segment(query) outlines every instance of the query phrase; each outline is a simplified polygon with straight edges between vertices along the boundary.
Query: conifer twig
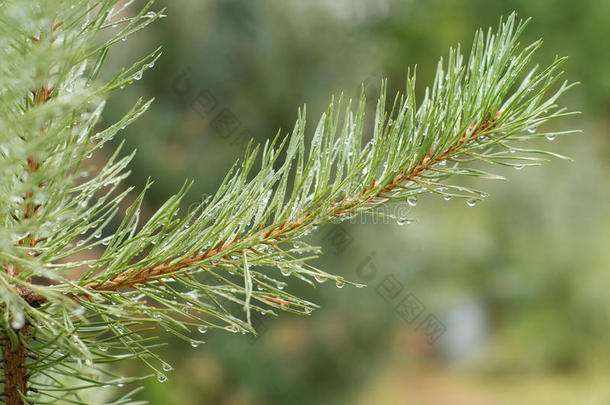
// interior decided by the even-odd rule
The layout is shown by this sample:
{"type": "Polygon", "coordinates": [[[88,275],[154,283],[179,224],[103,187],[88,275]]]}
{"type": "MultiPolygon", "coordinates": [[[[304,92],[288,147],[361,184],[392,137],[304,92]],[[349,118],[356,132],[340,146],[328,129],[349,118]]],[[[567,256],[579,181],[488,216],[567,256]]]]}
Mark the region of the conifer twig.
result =
{"type": "MultiPolygon", "coordinates": [[[[94,282],[84,286],[85,290],[106,291],[117,291],[122,288],[132,288],[138,284],[145,284],[161,276],[169,274],[178,274],[182,270],[212,257],[219,257],[223,259],[229,259],[231,254],[236,253],[236,246],[249,246],[250,250],[254,248],[253,244],[273,244],[282,240],[286,232],[306,225],[312,221],[313,216],[309,213],[305,213],[295,221],[276,224],[269,229],[249,234],[242,238],[222,242],[216,246],[201,253],[172,264],[161,264],[142,269],[133,268],[117,275],[103,282],[94,282]]],[[[494,135],[485,131],[495,128],[494,121],[499,117],[500,111],[491,120],[487,118],[475,130],[473,126],[461,136],[456,143],[435,157],[432,150],[421,159],[409,172],[401,171],[377,193],[372,196],[360,195],[342,197],[339,201],[332,202],[327,211],[326,217],[330,219],[354,213],[355,209],[362,206],[371,207],[377,206],[385,201],[384,194],[394,191],[400,187],[405,187],[404,182],[416,182],[421,173],[431,169],[434,165],[449,158],[453,153],[459,153],[461,148],[476,140],[477,136],[491,137],[494,135]]],[[[369,188],[374,189],[378,184],[372,184],[369,188]]],[[[312,223],[315,227],[321,224],[312,223]]]]}

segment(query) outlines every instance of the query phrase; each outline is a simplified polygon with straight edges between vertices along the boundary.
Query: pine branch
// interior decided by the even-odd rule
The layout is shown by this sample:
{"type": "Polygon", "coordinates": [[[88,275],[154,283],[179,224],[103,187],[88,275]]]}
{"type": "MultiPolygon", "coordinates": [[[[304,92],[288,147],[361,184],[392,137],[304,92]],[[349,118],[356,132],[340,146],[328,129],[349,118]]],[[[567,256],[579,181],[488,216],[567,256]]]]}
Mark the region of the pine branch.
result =
{"type": "MultiPolygon", "coordinates": [[[[493,137],[494,124],[501,112],[498,112],[493,119],[486,118],[481,125],[466,132],[452,145],[436,156],[432,149],[408,172],[403,169],[377,192],[371,195],[371,190],[379,189],[380,184],[376,181],[358,195],[344,196],[330,204],[322,216],[314,217],[313,211],[304,214],[294,221],[275,224],[269,228],[248,233],[242,238],[237,237],[231,241],[223,241],[218,245],[201,253],[182,260],[174,264],[162,264],[142,269],[134,268],[114,276],[103,282],[93,282],[84,286],[85,290],[106,291],[117,291],[122,288],[145,284],[157,278],[170,274],[178,275],[182,271],[213,257],[229,260],[231,255],[238,253],[245,246],[256,254],[255,246],[262,244],[274,245],[295,230],[322,225],[331,221],[355,214],[359,208],[364,207],[371,209],[389,200],[388,194],[407,187],[404,182],[418,183],[427,181],[420,174],[434,170],[435,165],[447,160],[452,155],[460,152],[474,143],[479,142],[478,136],[493,137]]],[[[248,257],[242,252],[242,257],[248,257]]]]}
{"type": "MultiPolygon", "coordinates": [[[[332,279],[342,286],[344,279],[304,265],[309,257],[298,259],[281,248],[279,244],[297,241],[320,225],[368,212],[387,201],[408,198],[412,200],[419,194],[431,191],[446,197],[466,197],[471,206],[487,194],[441,181],[460,174],[501,178],[473,168],[462,167],[464,162],[478,160],[520,168],[541,163],[545,159],[533,156],[516,156],[507,142],[537,137],[532,128],[551,119],[568,115],[562,110],[550,111],[556,108],[555,100],[571,86],[565,83],[549,96],[545,95],[561,74],[556,72],[562,60],[557,60],[542,73],[536,74],[534,68],[521,82],[517,81],[540,43],[518,50],[517,37],[525,26],[512,16],[495,33],[477,34],[469,62],[464,66],[459,50],[450,52],[447,65],[439,64],[434,85],[418,108],[415,102],[415,75],[409,77],[406,94],[396,96],[392,110],[386,111],[385,85],[378,102],[372,139],[362,147],[365,99],[361,97],[355,119],[349,105],[343,114],[345,123],[341,126],[333,104],[318,124],[309,154],[305,156],[305,117],[300,115],[292,135],[280,142],[278,137],[264,147],[260,173],[248,178],[257,150],[248,151],[240,169],[229,175],[216,196],[185,218],[171,223],[160,221],[160,217],[171,218],[183,193],[172,199],[138,232],[132,226],[129,239],[123,244],[114,238],[105,268],[87,273],[79,280],[80,290],[76,294],[94,300],[97,292],[107,293],[142,287],[167,278],[207,293],[218,294],[249,309],[244,300],[254,299],[262,305],[308,313],[312,308],[310,304],[263,283],[269,281],[264,274],[253,272],[249,277],[242,263],[246,258],[251,266],[270,265],[279,269],[291,267],[290,273],[306,281],[332,279]],[[194,281],[193,276],[201,271],[237,290],[237,294],[222,294],[194,281]],[[216,272],[212,268],[229,273],[239,271],[247,281],[243,287],[216,272]],[[250,283],[262,285],[264,292],[250,296],[244,289],[250,283]],[[141,261],[128,265],[150,246],[151,238],[159,241],[141,261]],[[279,169],[274,169],[282,152],[287,154],[279,169]],[[286,192],[291,182],[293,194],[286,192]]],[[[551,154],[543,151],[530,151],[534,154],[551,154]]]]}

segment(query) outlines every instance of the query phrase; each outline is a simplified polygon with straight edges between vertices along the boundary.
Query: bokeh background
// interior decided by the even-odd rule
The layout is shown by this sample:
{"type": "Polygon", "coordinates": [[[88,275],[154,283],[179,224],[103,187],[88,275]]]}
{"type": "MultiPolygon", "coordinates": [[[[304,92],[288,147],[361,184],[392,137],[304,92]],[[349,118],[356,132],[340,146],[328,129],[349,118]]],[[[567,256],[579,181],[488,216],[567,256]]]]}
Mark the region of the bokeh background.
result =
{"type": "MultiPolygon", "coordinates": [[[[284,314],[278,319],[260,319],[258,339],[217,331],[207,332],[205,344],[195,348],[166,336],[163,354],[175,367],[165,384],[150,378],[140,396],[154,405],[365,404],[554,404],[610,404],[610,230],[610,120],[610,2],[606,0],[401,0],[157,0],[156,7],[167,7],[167,17],[115,48],[107,68],[108,74],[162,45],[165,54],[141,80],[110,98],[105,115],[106,124],[118,119],[140,96],[157,98],[150,111],[125,131],[128,149],[138,149],[129,182],[141,186],[150,175],[155,181],[144,208],[149,214],[182,185],[185,178],[196,180],[184,209],[216,189],[229,167],[241,156],[248,137],[261,141],[293,126],[298,108],[306,103],[311,126],[328,104],[332,93],[356,96],[362,83],[372,99],[386,76],[392,93],[402,89],[407,68],[417,65],[420,90],[431,81],[438,58],[459,42],[468,50],[475,28],[493,26],[515,9],[520,16],[533,18],[522,40],[527,44],[543,36],[545,44],[535,60],[547,65],[557,54],[567,56],[566,78],[583,83],[563,98],[563,105],[583,112],[580,116],[551,123],[546,129],[583,129],[582,134],[534,144],[571,156],[574,162],[557,161],[524,171],[500,170],[511,182],[476,181],[475,186],[490,192],[490,197],[471,208],[462,201],[423,197],[408,213],[418,221],[408,226],[364,220],[321,228],[309,241],[324,246],[326,253],[317,263],[323,269],[369,285],[368,289],[337,288],[329,282],[312,289],[293,281],[288,288],[320,304],[322,309],[305,318],[284,314]],[[399,306],[405,298],[420,305],[421,317],[407,320],[399,306]],[[444,333],[432,339],[420,322],[428,317],[442,323],[444,333]],[[388,279],[403,287],[394,298],[387,295],[388,279]],[[231,126],[219,126],[215,119],[221,114],[231,117],[231,126]]],[[[142,365],[126,364],[124,373],[138,373],[142,365]]]]}

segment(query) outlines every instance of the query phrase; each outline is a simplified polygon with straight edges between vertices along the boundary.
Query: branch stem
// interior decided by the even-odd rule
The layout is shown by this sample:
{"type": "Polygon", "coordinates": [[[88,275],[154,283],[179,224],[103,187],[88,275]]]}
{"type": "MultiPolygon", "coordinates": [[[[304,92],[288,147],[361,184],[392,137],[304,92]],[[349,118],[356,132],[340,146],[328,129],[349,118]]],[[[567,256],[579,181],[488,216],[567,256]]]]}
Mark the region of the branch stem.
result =
{"type": "Polygon", "coordinates": [[[28,334],[28,327],[27,325],[18,330],[14,330],[17,334],[17,346],[15,349],[11,341],[7,336],[4,340],[4,354],[3,362],[4,378],[4,395],[5,405],[24,405],[27,403],[24,399],[27,391],[28,378],[26,366],[27,354],[25,344],[28,334]]]}

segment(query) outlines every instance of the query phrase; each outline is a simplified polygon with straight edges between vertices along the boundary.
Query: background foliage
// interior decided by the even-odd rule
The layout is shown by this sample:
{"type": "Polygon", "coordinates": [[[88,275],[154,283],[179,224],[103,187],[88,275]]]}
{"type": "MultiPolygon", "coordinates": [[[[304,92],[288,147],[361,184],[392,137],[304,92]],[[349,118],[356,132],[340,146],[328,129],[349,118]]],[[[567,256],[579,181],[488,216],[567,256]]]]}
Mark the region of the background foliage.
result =
{"type": "Polygon", "coordinates": [[[555,141],[554,151],[572,156],[576,162],[555,161],[525,174],[510,169],[511,185],[485,182],[491,196],[472,209],[461,201],[423,200],[409,211],[419,222],[403,227],[392,224],[343,225],[311,235],[311,240],[331,247],[319,263],[324,268],[357,281],[363,264],[378,271],[367,289],[337,289],[329,283],[301,292],[324,307],[308,319],[285,314],[278,320],[265,323],[266,332],[254,342],[243,336],[210,331],[206,344],[194,349],[179,340],[171,341],[165,354],[176,368],[165,385],[151,380],[141,395],[152,403],[219,404],[468,403],[494,404],[513,403],[606,403],[610,397],[607,380],[609,302],[607,295],[610,233],[608,112],[610,108],[610,44],[610,3],[601,0],[569,1],[347,1],[177,1],[159,1],[157,7],[167,7],[168,17],[111,51],[109,71],[133,62],[134,49],[152,50],[163,44],[164,55],[140,82],[108,100],[105,121],[114,122],[141,96],[157,97],[150,111],[127,129],[127,150],[137,148],[130,183],[142,183],[150,176],[156,180],[145,204],[152,210],[180,187],[185,176],[197,180],[184,209],[207,193],[213,193],[234,160],[243,154],[242,130],[261,140],[293,127],[297,106],[306,103],[313,118],[327,108],[329,93],[341,91],[354,96],[361,81],[372,95],[377,91],[382,77],[388,77],[390,90],[402,89],[407,67],[417,64],[420,82],[430,83],[438,56],[454,43],[470,44],[473,28],[495,25],[499,16],[514,10],[534,18],[522,42],[544,37],[545,44],[537,58],[549,63],[556,53],[570,57],[565,67],[569,79],[583,82],[563,102],[583,112],[577,125],[585,134],[555,141]],[[449,328],[433,346],[375,290],[388,276],[394,276],[449,328]],[[206,90],[218,104],[213,113],[199,114],[188,100],[206,90]],[[213,119],[224,108],[240,122],[234,131],[219,130],[213,119]],[[189,79],[189,92],[177,91],[178,80],[189,79]]]}

